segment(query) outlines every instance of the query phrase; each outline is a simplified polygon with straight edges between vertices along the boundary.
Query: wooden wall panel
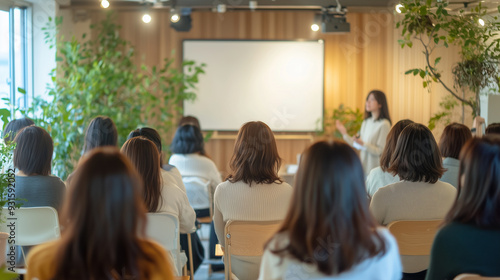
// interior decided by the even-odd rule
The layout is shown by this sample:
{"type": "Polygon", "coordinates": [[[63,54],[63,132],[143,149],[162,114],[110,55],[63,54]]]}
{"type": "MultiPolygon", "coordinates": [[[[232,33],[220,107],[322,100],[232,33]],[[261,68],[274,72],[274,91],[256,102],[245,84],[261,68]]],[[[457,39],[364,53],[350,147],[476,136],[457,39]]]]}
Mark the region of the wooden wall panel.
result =
{"type": "MultiPolygon", "coordinates": [[[[351,25],[351,32],[346,34],[326,34],[311,31],[310,26],[314,16],[313,12],[297,11],[237,11],[220,14],[208,12],[193,12],[192,16],[193,28],[187,33],[177,32],[169,27],[169,12],[165,10],[151,11],[152,21],[149,25],[141,21],[142,11],[117,11],[117,19],[122,28],[121,35],[135,46],[138,56],[137,63],[144,63],[151,66],[160,64],[163,59],[171,56],[172,50],[178,63],[181,61],[182,39],[223,39],[310,40],[323,39],[325,43],[325,110],[330,110],[342,104],[363,109],[366,95],[371,89],[380,89],[387,93],[390,111],[394,122],[404,118],[409,118],[417,122],[426,123],[433,113],[439,111],[438,104],[445,92],[439,85],[432,86],[430,93],[422,88],[421,79],[404,75],[405,70],[423,65],[423,55],[416,44],[412,49],[402,49],[397,45],[400,30],[395,30],[394,16],[390,13],[366,13],[362,14],[350,13],[347,18],[351,25]]],[[[207,150],[223,173],[228,171],[228,162],[231,157],[234,141],[230,139],[212,139],[207,145],[207,150]]],[[[285,164],[295,163],[297,154],[310,144],[310,140],[288,140],[278,140],[279,149],[285,164]]],[[[440,50],[443,55],[442,66],[446,69],[456,61],[456,57],[448,50],[440,50]]],[[[101,10],[88,11],[93,23],[97,22],[105,16],[101,10]]]]}

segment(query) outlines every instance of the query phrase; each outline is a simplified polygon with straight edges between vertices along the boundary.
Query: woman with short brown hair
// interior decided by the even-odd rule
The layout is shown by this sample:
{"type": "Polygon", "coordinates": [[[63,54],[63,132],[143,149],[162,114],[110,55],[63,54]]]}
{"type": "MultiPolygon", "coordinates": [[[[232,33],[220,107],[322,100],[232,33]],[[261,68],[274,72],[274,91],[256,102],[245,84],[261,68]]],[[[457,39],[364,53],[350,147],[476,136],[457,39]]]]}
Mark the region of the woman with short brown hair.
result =
{"type": "MultiPolygon", "coordinates": [[[[376,219],[381,225],[387,225],[394,221],[401,220],[430,220],[443,219],[451,207],[456,194],[456,189],[449,184],[439,181],[444,171],[438,146],[430,130],[425,125],[414,123],[406,126],[401,133],[397,142],[396,148],[392,156],[388,171],[398,175],[401,181],[381,188],[375,193],[371,201],[370,208],[376,219]]],[[[403,279],[424,279],[429,262],[429,256],[402,256],[403,271],[405,274],[403,279]]]]}
{"type": "Polygon", "coordinates": [[[457,123],[453,123],[446,126],[440,139],[439,143],[439,147],[441,154],[443,158],[443,166],[446,170],[440,180],[449,183],[455,187],[458,187],[458,181],[459,157],[460,151],[467,141],[472,138],[472,134],[469,128],[462,124],[457,123]]]}
{"type": "MultiPolygon", "coordinates": [[[[263,122],[248,122],[242,126],[238,134],[230,164],[231,172],[226,181],[220,184],[215,191],[214,204],[214,224],[219,243],[224,247],[224,228],[227,220],[260,221],[274,221],[284,219],[287,211],[292,193],[292,187],[281,180],[277,174],[281,163],[273,133],[269,127],[263,122]]],[[[233,256],[231,260],[233,273],[241,280],[250,279],[257,279],[260,265],[260,256],[254,257],[243,257],[233,256]]]]}
{"type": "Polygon", "coordinates": [[[28,266],[27,279],[51,280],[118,279],[135,279],[164,280],[173,279],[171,265],[163,248],[156,243],[145,239],[146,210],[141,198],[142,183],[133,166],[117,148],[96,148],[83,157],[70,183],[68,195],[63,208],[61,221],[62,229],[61,239],[37,246],[31,252],[28,258],[28,266]]]}

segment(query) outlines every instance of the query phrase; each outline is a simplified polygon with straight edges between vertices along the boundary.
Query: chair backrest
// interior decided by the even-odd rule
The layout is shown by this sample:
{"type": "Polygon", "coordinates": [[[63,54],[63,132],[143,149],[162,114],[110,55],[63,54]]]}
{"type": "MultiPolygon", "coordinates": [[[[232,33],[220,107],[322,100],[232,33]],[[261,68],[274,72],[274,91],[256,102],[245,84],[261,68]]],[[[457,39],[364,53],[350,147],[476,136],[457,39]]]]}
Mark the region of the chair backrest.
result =
{"type": "Polygon", "coordinates": [[[15,228],[15,244],[23,246],[33,246],[57,239],[60,237],[60,229],[58,215],[57,211],[51,207],[23,207],[9,211],[8,208],[3,208],[6,219],[6,223],[1,225],[2,231],[11,232],[9,225],[14,222],[13,228],[15,228]]]}
{"type": "Polygon", "coordinates": [[[401,255],[430,255],[432,244],[435,236],[443,220],[428,220],[426,221],[396,221],[389,224],[388,228],[397,241],[399,249],[401,255]]]}
{"type": "Polygon", "coordinates": [[[184,184],[186,188],[186,192],[190,205],[195,209],[211,209],[211,202],[212,202],[210,189],[211,181],[206,178],[198,176],[183,176],[182,179],[184,184]]]}
{"type": "Polygon", "coordinates": [[[147,216],[148,220],[146,230],[146,235],[157,242],[161,245],[167,250],[172,251],[176,251],[180,250],[179,229],[179,223],[177,218],[173,215],[166,213],[148,213],[147,216]]]}
{"type": "Polygon", "coordinates": [[[487,277],[481,276],[477,274],[470,274],[466,273],[468,274],[461,274],[455,277],[454,280],[500,280],[500,277],[487,277]]]}
{"type": "Polygon", "coordinates": [[[282,221],[238,221],[228,220],[225,226],[225,252],[231,255],[246,256],[261,256],[263,253],[265,244],[277,231],[282,221]]]}

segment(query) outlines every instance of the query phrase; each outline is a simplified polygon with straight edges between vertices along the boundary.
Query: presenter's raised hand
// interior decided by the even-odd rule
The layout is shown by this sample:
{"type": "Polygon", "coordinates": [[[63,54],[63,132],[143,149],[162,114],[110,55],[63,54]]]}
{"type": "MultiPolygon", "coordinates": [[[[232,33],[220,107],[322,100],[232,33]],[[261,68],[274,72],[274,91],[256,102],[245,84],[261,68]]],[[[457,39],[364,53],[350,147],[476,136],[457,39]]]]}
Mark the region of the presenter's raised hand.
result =
{"type": "Polygon", "coordinates": [[[343,135],[346,135],[347,133],[347,131],[344,125],[338,120],[336,120],[336,126],[337,130],[343,135]]]}

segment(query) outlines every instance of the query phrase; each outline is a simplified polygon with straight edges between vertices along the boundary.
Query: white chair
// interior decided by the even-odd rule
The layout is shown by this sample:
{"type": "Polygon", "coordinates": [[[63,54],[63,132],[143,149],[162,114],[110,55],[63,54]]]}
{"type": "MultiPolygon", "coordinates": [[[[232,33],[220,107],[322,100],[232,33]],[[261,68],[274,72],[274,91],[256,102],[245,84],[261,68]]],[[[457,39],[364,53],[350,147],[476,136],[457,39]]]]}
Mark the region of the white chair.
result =
{"type": "MultiPolygon", "coordinates": [[[[1,230],[10,233],[11,231],[8,224],[15,223],[15,245],[24,246],[32,246],[41,244],[50,241],[58,239],[60,236],[60,230],[57,210],[51,207],[23,207],[13,210],[8,210],[8,208],[3,208],[6,223],[1,225],[1,230]]],[[[23,258],[26,260],[24,250],[22,250],[23,258]]]]}
{"type": "MultiPolygon", "coordinates": [[[[147,222],[146,233],[147,237],[157,242],[164,247],[165,250],[169,251],[173,259],[173,261],[176,271],[176,276],[181,276],[182,267],[186,264],[186,256],[180,247],[179,223],[176,216],[166,213],[147,213],[148,220],[147,222]]],[[[189,233],[188,236],[188,241],[190,260],[190,267],[191,279],[193,279],[193,271],[191,241],[189,233]]]]}
{"type": "Polygon", "coordinates": [[[189,202],[193,209],[212,209],[212,204],[213,200],[212,197],[213,193],[211,189],[211,181],[208,179],[201,176],[183,176],[182,179],[184,184],[186,188],[186,192],[189,202]]]}

